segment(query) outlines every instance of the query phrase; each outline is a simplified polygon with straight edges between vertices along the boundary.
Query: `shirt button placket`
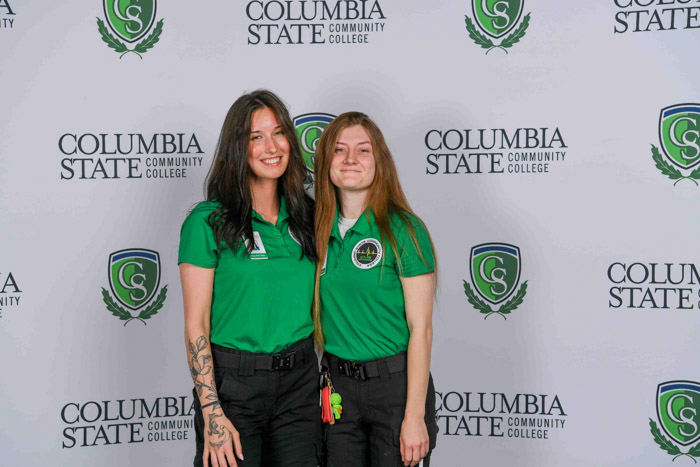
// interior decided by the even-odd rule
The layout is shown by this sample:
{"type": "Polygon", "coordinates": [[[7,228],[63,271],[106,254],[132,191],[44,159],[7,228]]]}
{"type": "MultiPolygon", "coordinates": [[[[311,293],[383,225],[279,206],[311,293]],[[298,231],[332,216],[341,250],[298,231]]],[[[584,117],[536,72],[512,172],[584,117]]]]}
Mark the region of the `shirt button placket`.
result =
{"type": "Polygon", "coordinates": [[[347,231],[344,239],[340,242],[340,246],[337,257],[336,261],[335,270],[336,268],[337,270],[340,265],[342,257],[344,252],[345,246],[345,240],[347,237],[347,231]]]}

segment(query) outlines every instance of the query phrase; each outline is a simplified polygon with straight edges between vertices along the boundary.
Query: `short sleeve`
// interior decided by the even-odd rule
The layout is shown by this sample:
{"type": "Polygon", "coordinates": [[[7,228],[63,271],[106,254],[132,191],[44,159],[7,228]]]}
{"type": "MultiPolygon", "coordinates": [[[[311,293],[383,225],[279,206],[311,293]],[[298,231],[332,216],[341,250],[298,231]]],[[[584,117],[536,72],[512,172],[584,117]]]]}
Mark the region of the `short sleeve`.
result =
{"type": "Polygon", "coordinates": [[[208,220],[209,215],[217,208],[213,203],[207,202],[198,205],[193,209],[185,220],[181,229],[178,259],[178,264],[183,263],[188,263],[201,267],[210,269],[216,267],[218,260],[218,251],[213,230],[208,220]]]}
{"type": "Polygon", "coordinates": [[[433,272],[435,269],[435,263],[433,247],[427,230],[424,224],[418,219],[414,217],[410,217],[412,227],[420,250],[417,249],[410,230],[405,223],[402,223],[402,228],[398,229],[397,241],[400,255],[400,265],[398,273],[403,277],[410,277],[433,272]]]}

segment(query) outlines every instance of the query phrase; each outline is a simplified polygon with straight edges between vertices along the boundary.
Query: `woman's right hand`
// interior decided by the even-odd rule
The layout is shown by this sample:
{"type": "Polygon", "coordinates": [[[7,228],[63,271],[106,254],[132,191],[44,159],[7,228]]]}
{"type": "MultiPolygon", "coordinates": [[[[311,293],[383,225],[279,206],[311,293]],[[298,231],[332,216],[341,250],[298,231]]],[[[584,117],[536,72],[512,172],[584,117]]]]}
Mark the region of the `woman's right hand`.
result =
{"type": "Polygon", "coordinates": [[[237,467],[236,457],[241,460],[244,460],[240,437],[238,432],[230,421],[224,414],[220,406],[203,408],[204,428],[204,440],[203,467],[237,467]]]}

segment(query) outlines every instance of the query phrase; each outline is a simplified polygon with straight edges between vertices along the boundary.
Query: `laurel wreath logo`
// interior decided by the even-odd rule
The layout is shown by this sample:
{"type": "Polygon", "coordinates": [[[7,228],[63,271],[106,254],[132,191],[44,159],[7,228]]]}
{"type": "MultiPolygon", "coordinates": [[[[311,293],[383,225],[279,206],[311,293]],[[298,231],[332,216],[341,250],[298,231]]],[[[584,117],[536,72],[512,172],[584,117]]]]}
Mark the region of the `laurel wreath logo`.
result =
{"type": "Polygon", "coordinates": [[[467,31],[470,38],[478,45],[482,48],[487,49],[486,56],[492,49],[499,48],[508,53],[507,49],[511,47],[523,38],[529,25],[530,17],[530,12],[524,18],[520,25],[515,30],[515,31],[502,40],[501,43],[496,45],[492,40],[480,32],[470,18],[465,14],[465,22],[467,31]]]}
{"type": "Polygon", "coordinates": [[[477,309],[480,313],[485,314],[484,319],[485,319],[494,314],[501,316],[505,320],[507,319],[505,315],[508,315],[520,305],[521,305],[526,294],[527,288],[527,281],[524,281],[514,296],[497,310],[492,309],[490,305],[479,298],[468,282],[465,280],[463,281],[465,294],[469,303],[477,309]]]}
{"type": "Polygon", "coordinates": [[[145,325],[147,325],[146,321],[156,314],[162,307],[166,298],[167,292],[167,285],[161,289],[157,298],[147,307],[140,312],[138,316],[134,316],[128,311],[123,308],[116,303],[108,291],[104,288],[102,288],[102,293],[103,299],[108,311],[121,320],[125,321],[124,326],[133,320],[141,321],[145,325]]]}
{"type": "Polygon", "coordinates": [[[662,173],[664,175],[675,181],[674,186],[681,181],[686,179],[692,181],[697,186],[699,185],[697,180],[700,180],[700,167],[697,168],[685,177],[680,170],[673,166],[664,159],[656,146],[652,144],[652,158],[654,161],[656,166],[662,173]]]}
{"type": "Polygon", "coordinates": [[[649,423],[652,435],[654,440],[661,449],[674,456],[672,461],[676,461],[676,458],[686,456],[692,459],[696,463],[698,462],[695,458],[700,456],[700,442],[694,446],[687,452],[683,453],[678,446],[674,444],[664,436],[658,427],[655,421],[649,418],[649,423]]]}
{"type": "Polygon", "coordinates": [[[129,53],[134,53],[142,59],[142,55],[150,49],[158,42],[163,28],[163,19],[158,21],[152,33],[143,40],[138,43],[133,49],[129,49],[126,45],[111,34],[104,23],[100,18],[97,18],[98,30],[100,33],[103,41],[116,52],[121,54],[120,59],[125,55],[129,53]]]}

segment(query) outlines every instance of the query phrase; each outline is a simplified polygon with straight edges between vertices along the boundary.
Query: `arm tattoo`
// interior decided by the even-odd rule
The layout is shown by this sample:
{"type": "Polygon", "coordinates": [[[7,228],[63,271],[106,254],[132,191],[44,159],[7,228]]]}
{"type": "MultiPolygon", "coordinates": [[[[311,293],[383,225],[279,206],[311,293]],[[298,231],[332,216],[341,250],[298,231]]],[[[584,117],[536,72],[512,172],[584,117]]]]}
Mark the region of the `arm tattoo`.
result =
{"type": "Polygon", "coordinates": [[[209,442],[210,446],[215,447],[220,447],[231,440],[231,432],[224,426],[219,425],[215,419],[222,416],[222,414],[213,412],[209,415],[208,432],[209,438],[209,442]]]}
{"type": "MultiPolygon", "coordinates": [[[[208,339],[204,336],[200,336],[195,343],[188,339],[188,344],[189,352],[191,357],[189,362],[190,370],[197,392],[200,397],[204,394],[205,399],[211,401],[217,401],[218,399],[213,373],[212,357],[210,351],[200,355],[209,349],[209,344],[208,339]],[[211,375],[208,382],[204,376],[211,375]]],[[[218,403],[212,406],[215,411],[219,405],[218,403]]],[[[210,421],[210,435],[211,433],[211,419],[210,421]]]]}

